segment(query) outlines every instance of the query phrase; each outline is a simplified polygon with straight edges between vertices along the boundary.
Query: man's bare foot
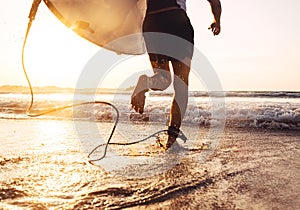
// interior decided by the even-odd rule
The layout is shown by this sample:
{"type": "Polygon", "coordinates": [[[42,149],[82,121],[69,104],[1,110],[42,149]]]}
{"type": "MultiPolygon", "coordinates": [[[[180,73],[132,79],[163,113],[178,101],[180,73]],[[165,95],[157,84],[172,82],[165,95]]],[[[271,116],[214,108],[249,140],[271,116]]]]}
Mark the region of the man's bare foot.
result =
{"type": "Polygon", "coordinates": [[[131,104],[133,109],[137,112],[141,114],[144,112],[145,99],[146,99],[145,93],[149,90],[148,86],[148,82],[147,79],[148,79],[146,75],[142,75],[139,79],[137,84],[131,97],[131,104]]]}

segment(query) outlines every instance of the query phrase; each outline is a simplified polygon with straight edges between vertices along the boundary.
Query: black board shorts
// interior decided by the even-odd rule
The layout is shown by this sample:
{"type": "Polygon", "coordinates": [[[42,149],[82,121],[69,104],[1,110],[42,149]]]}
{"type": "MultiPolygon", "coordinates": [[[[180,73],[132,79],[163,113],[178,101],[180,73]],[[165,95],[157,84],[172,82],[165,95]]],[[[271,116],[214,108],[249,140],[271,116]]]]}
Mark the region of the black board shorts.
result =
{"type": "MultiPolygon", "coordinates": [[[[161,12],[147,14],[144,20],[143,25],[143,34],[147,50],[151,61],[158,61],[167,60],[171,61],[176,60],[181,60],[187,57],[191,59],[193,55],[194,47],[194,31],[189,19],[185,11],[179,8],[161,12]],[[154,38],[151,34],[146,32],[157,32],[172,35],[183,39],[186,41],[179,41],[182,39],[176,39],[171,45],[168,40],[167,43],[161,39],[155,36],[154,38]],[[163,54],[160,52],[167,52],[171,52],[172,53],[163,54]],[[171,49],[164,49],[169,48],[171,49]]],[[[173,41],[173,38],[169,39],[173,41]]]]}

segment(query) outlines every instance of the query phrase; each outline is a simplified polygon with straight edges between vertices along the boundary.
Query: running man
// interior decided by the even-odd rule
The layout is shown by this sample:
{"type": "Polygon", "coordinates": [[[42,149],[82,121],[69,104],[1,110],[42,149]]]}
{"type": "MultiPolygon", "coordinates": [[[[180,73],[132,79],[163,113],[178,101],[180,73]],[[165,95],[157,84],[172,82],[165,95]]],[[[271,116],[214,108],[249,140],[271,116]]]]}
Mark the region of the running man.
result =
{"type": "MultiPolygon", "coordinates": [[[[168,88],[172,82],[169,64],[170,62],[173,68],[174,74],[173,84],[174,88],[174,93],[170,111],[170,118],[168,126],[168,139],[164,149],[169,149],[179,135],[181,123],[186,111],[188,99],[188,80],[190,69],[191,60],[193,55],[194,31],[186,12],[186,0],[147,0],[147,9],[145,18],[143,24],[143,29],[145,42],[154,75],[150,77],[144,75],[140,76],[131,98],[131,104],[134,110],[141,114],[144,112],[145,99],[146,99],[145,93],[151,90],[158,91],[162,91],[168,88]],[[168,34],[182,38],[190,43],[185,46],[178,46],[176,52],[176,58],[168,57],[170,56],[160,54],[162,47],[160,42],[146,32],[155,32],[168,34]]],[[[209,27],[214,35],[218,35],[221,31],[220,20],[222,8],[219,0],[208,0],[210,4],[214,20],[209,27]]]]}

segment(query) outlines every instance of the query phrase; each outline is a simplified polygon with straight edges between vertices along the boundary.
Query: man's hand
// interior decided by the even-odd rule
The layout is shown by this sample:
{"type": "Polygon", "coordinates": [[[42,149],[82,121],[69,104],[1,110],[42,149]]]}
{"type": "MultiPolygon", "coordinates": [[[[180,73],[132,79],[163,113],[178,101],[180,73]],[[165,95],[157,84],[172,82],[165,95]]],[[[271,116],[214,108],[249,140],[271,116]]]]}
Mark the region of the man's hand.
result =
{"type": "Polygon", "coordinates": [[[218,35],[220,33],[221,29],[220,23],[220,19],[222,11],[222,9],[221,5],[220,0],[208,0],[211,6],[212,14],[213,12],[214,19],[213,23],[210,25],[209,30],[210,28],[214,35],[218,35]]]}
{"type": "Polygon", "coordinates": [[[221,29],[220,23],[218,23],[214,21],[209,27],[208,29],[210,29],[213,33],[214,35],[218,35],[220,33],[221,29]]]}

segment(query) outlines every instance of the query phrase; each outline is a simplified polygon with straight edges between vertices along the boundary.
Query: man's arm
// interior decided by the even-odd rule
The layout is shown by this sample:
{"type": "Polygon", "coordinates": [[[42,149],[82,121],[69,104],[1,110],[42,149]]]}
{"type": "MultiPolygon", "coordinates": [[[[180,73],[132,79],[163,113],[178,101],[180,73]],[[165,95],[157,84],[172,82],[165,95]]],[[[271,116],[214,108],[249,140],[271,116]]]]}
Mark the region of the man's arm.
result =
{"type": "Polygon", "coordinates": [[[220,21],[222,9],[221,5],[220,0],[208,0],[211,6],[212,14],[213,12],[214,19],[213,23],[210,25],[209,29],[211,29],[214,35],[218,35],[219,34],[221,30],[220,21]]]}

